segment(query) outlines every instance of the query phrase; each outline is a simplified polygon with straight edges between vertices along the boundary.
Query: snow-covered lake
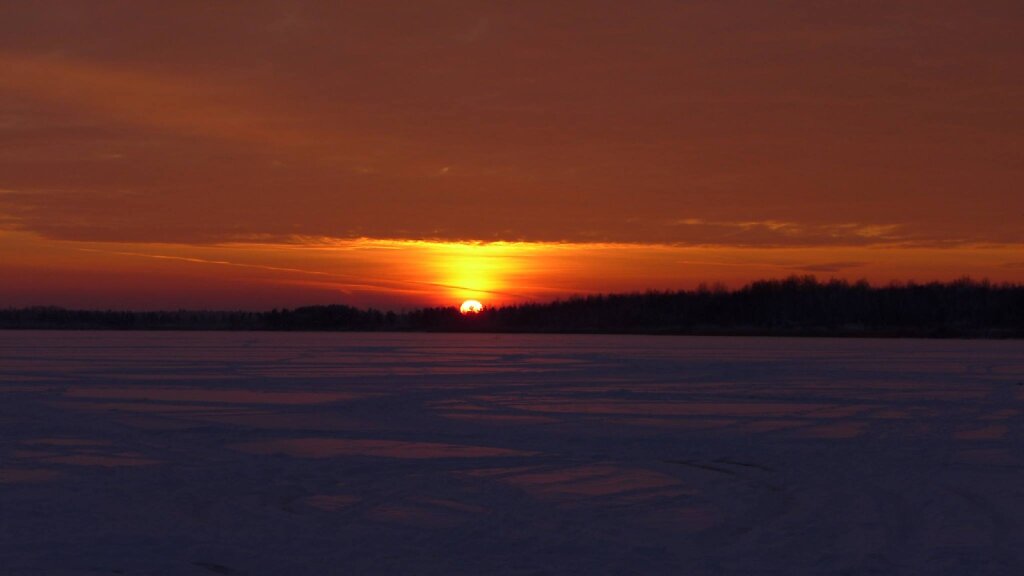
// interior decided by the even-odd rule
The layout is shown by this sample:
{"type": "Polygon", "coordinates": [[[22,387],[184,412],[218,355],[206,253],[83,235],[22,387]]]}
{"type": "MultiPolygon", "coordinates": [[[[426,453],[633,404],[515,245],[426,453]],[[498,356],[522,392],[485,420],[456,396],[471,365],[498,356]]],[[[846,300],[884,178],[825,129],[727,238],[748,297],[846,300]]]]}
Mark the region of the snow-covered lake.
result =
{"type": "Polygon", "coordinates": [[[250,574],[957,574],[1024,574],[1024,342],[408,334],[0,332],[0,574],[250,574]]]}

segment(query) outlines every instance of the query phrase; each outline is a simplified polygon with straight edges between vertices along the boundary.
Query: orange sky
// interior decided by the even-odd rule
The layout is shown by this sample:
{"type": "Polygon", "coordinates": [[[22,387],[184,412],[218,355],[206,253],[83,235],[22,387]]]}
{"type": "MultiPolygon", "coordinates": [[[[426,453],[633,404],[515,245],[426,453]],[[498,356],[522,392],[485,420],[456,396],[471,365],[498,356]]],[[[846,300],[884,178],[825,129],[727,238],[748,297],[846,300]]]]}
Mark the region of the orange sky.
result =
{"type": "Polygon", "coordinates": [[[451,303],[468,296],[495,304],[601,291],[681,288],[806,273],[877,281],[946,279],[964,275],[1024,282],[1024,74],[1023,5],[1020,1],[838,2],[736,0],[623,2],[584,1],[508,2],[158,2],[84,1],[0,3],[0,306],[39,304],[93,307],[267,307],[336,302],[392,308],[451,303]]]}

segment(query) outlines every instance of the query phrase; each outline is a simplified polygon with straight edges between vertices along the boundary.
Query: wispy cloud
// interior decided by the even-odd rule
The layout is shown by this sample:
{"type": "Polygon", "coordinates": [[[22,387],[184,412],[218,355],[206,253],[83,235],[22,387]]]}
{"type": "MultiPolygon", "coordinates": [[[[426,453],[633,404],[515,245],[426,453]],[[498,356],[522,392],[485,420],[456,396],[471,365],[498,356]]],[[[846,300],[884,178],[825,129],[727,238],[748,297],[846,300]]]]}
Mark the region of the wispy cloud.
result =
{"type": "Polygon", "coordinates": [[[214,84],[199,77],[150,72],[107,64],[100,64],[61,56],[0,53],[0,88],[23,92],[37,98],[88,109],[126,123],[164,129],[187,134],[268,144],[298,145],[311,143],[314,136],[272,119],[276,116],[267,113],[261,114],[258,105],[250,101],[240,100],[238,91],[214,84]]]}
{"type": "Polygon", "coordinates": [[[689,228],[692,236],[698,238],[702,236],[710,243],[749,244],[763,245],[776,243],[784,245],[804,244],[811,245],[819,244],[824,245],[848,243],[858,245],[898,242],[909,238],[904,232],[906,225],[849,222],[839,223],[814,223],[778,220],[773,219],[737,221],[686,218],[672,221],[671,226],[689,228]]]}
{"type": "Polygon", "coordinates": [[[827,273],[838,273],[853,268],[863,267],[868,263],[864,262],[828,262],[824,263],[818,263],[803,265],[791,266],[790,269],[808,272],[827,273]]]}

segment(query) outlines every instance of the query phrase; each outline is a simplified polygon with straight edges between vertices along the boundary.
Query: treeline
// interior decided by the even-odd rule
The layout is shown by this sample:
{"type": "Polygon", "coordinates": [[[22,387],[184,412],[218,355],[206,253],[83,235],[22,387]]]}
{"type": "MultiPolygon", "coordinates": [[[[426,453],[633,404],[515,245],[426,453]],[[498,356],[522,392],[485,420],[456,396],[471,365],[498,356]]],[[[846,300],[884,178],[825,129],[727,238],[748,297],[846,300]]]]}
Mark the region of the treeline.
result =
{"type": "Polygon", "coordinates": [[[487,309],[476,315],[461,315],[457,308],[426,308],[398,313],[336,305],[315,306],[265,312],[175,311],[150,312],[66,310],[55,306],[0,310],[0,329],[219,330],[408,331],[580,333],[704,334],[888,336],[1024,338],[1024,286],[966,279],[950,282],[892,284],[874,287],[863,281],[852,283],[842,280],[820,281],[808,276],[755,282],[736,290],[702,287],[697,290],[585,296],[547,303],[534,303],[487,309]]]}

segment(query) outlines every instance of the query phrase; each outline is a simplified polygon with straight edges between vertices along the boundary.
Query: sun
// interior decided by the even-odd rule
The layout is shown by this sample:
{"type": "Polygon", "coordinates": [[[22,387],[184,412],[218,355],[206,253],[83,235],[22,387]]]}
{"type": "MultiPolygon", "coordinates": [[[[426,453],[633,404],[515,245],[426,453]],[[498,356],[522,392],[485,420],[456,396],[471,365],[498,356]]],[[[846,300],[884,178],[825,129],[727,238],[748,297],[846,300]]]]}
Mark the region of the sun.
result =
{"type": "Polygon", "coordinates": [[[462,303],[460,307],[460,311],[463,315],[472,314],[476,314],[480,313],[483,309],[483,305],[479,301],[475,300],[467,300],[462,303]]]}

